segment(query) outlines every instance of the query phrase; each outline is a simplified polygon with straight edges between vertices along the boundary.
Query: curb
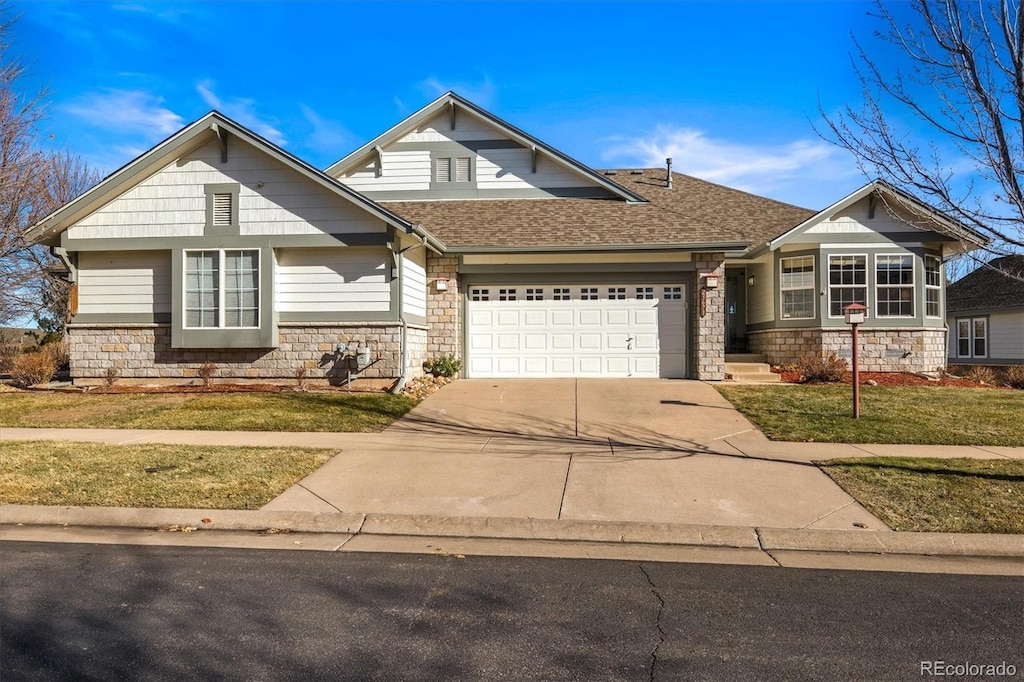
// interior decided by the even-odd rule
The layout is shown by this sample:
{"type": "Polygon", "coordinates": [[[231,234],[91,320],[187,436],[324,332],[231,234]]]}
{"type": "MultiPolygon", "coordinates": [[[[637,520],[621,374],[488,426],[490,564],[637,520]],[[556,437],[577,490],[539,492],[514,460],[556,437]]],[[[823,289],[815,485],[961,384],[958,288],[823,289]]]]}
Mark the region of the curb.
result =
{"type": "Polygon", "coordinates": [[[783,551],[961,557],[1024,557],[1024,535],[1001,535],[761,528],[737,526],[512,518],[423,516],[383,514],[216,510],[0,505],[0,524],[7,526],[65,526],[103,528],[132,528],[147,530],[176,527],[195,530],[246,531],[287,530],[300,533],[330,533],[350,535],[469,538],[512,540],[530,540],[754,549],[766,552],[783,551]]]}

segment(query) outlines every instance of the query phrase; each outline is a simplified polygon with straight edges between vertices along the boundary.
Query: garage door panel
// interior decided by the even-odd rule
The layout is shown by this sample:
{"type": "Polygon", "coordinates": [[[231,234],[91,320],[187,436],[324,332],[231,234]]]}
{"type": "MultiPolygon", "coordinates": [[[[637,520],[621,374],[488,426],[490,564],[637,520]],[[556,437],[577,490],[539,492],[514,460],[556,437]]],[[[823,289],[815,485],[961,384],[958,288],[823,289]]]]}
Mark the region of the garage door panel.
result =
{"type": "Polygon", "coordinates": [[[611,376],[682,377],[685,371],[686,311],[681,287],[664,287],[660,285],[581,285],[553,287],[542,284],[513,287],[490,284],[487,288],[494,293],[505,292],[504,301],[500,295],[488,301],[471,300],[467,303],[468,343],[467,374],[479,377],[611,376]],[[681,298],[661,297],[664,288],[681,298]]]}

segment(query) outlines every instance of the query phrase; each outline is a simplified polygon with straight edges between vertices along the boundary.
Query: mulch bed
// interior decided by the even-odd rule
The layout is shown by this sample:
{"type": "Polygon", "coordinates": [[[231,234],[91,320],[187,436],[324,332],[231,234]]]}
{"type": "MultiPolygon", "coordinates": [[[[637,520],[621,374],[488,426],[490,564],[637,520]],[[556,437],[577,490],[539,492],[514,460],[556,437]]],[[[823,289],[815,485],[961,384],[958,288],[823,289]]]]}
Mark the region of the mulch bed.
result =
{"type": "MultiPolygon", "coordinates": [[[[955,378],[951,376],[944,376],[936,380],[909,373],[889,372],[860,372],[860,384],[894,387],[951,387],[999,389],[1008,387],[978,382],[963,378],[955,378]]],[[[802,373],[795,371],[782,371],[776,367],[772,367],[772,371],[781,375],[783,381],[787,383],[802,384],[802,373]]],[[[839,383],[848,385],[852,384],[852,376],[848,373],[844,381],[839,383]]]]}

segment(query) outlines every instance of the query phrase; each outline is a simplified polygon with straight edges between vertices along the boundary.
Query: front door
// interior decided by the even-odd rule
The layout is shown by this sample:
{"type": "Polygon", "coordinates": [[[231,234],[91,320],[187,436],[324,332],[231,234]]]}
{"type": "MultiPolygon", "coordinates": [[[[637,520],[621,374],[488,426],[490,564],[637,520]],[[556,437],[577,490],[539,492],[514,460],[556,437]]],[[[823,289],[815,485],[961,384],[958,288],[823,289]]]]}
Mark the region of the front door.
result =
{"type": "Polygon", "coordinates": [[[744,268],[726,268],[726,353],[747,353],[746,332],[746,313],[745,309],[746,295],[746,273],[744,268]]]}

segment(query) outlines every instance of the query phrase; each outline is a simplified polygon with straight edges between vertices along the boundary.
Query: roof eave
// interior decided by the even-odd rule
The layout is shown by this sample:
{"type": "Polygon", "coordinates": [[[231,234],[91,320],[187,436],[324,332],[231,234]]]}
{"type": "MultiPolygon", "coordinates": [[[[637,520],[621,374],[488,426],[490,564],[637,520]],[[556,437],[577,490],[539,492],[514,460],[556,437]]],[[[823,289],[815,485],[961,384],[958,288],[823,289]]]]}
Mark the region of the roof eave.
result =
{"type": "Polygon", "coordinates": [[[738,242],[675,243],[663,244],[606,244],[584,245],[481,246],[462,246],[452,245],[447,247],[447,253],[454,255],[462,254],[505,253],[548,253],[630,251],[660,251],[686,253],[699,252],[741,252],[749,246],[750,242],[738,242]]]}

